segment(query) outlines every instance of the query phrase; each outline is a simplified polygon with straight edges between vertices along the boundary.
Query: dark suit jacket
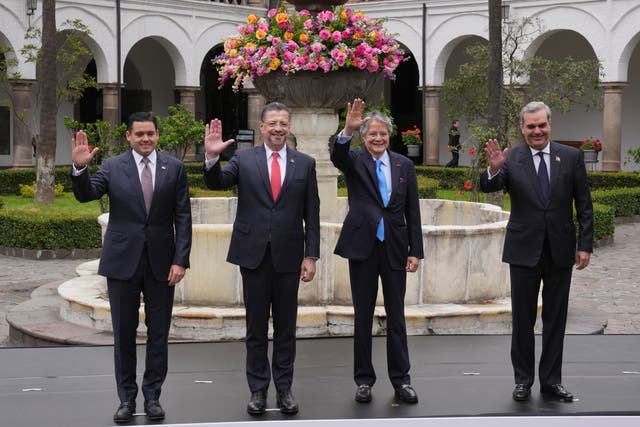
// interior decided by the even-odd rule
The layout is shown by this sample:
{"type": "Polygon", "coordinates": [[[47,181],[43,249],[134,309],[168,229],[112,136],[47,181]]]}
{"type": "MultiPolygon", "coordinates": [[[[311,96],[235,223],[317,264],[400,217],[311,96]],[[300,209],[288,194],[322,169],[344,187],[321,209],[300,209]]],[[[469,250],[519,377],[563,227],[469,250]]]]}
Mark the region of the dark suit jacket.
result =
{"type": "Polygon", "coordinates": [[[126,280],[132,277],[136,269],[146,241],[152,273],[156,280],[166,281],[172,264],[188,267],[192,235],[191,211],[187,177],[183,162],[158,152],[156,166],[154,193],[149,214],[147,216],[139,175],[132,152],[130,150],[125,153],[105,160],[95,175],[90,177],[86,171],[78,176],[72,176],[72,184],[75,197],[82,202],[98,199],[105,194],[109,195],[110,214],[107,229],[105,233],[99,267],[99,275],[121,280],[126,280]]]}
{"type": "Polygon", "coordinates": [[[304,257],[318,258],[320,254],[319,209],[319,200],[314,159],[307,155],[287,148],[287,162],[285,178],[277,200],[273,201],[270,184],[265,148],[261,145],[252,149],[237,151],[223,169],[219,161],[209,169],[204,171],[205,182],[210,189],[223,189],[238,185],[238,204],[227,261],[245,268],[254,269],[259,266],[263,258],[270,237],[270,247],[274,265],[277,272],[294,272],[299,271],[304,257]]]}
{"type": "Polygon", "coordinates": [[[354,260],[365,260],[373,253],[376,230],[380,219],[384,216],[385,232],[385,242],[391,267],[396,270],[405,270],[407,256],[424,257],[417,180],[413,163],[407,158],[399,154],[389,151],[392,187],[388,206],[384,207],[378,187],[374,161],[371,155],[366,149],[358,150],[350,150],[350,143],[340,144],[336,142],[331,150],[331,159],[334,165],[343,172],[348,189],[349,211],[344,221],[341,233],[334,252],[342,257],[354,260]]]}
{"type": "Polygon", "coordinates": [[[551,142],[550,149],[550,184],[551,192],[548,204],[544,204],[530,148],[527,144],[519,145],[509,151],[505,162],[498,175],[489,180],[487,170],[482,174],[480,184],[482,191],[491,192],[505,189],[511,196],[511,213],[507,228],[503,254],[503,261],[511,264],[532,267],[538,263],[543,249],[545,231],[548,237],[553,261],[557,266],[570,267],[575,264],[576,240],[576,229],[573,219],[573,206],[574,202],[579,228],[576,248],[581,251],[592,252],[593,232],[593,208],[583,159],[579,151],[574,148],[551,142]]]}

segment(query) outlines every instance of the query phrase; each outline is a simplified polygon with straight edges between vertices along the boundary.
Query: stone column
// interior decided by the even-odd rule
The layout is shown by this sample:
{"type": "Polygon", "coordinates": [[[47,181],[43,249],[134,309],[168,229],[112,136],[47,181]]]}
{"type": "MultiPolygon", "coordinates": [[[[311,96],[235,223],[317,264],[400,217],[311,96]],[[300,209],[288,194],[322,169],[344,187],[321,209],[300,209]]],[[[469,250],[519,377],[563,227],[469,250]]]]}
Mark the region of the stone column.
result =
{"type": "Polygon", "coordinates": [[[439,165],[439,151],[440,105],[440,98],[441,86],[427,86],[422,89],[426,91],[425,103],[423,110],[425,115],[424,119],[426,124],[426,128],[425,132],[426,138],[426,148],[424,151],[424,164],[435,166],[439,165]]]}
{"type": "Polygon", "coordinates": [[[102,90],[103,104],[103,113],[102,111],[103,120],[110,123],[115,127],[119,125],[122,119],[118,115],[118,88],[117,84],[113,83],[106,83],[100,85],[102,90]]]}
{"type": "Polygon", "coordinates": [[[291,121],[291,131],[296,135],[297,143],[297,150],[311,156],[316,159],[316,170],[318,185],[319,197],[321,201],[320,210],[320,221],[335,222],[337,214],[337,178],[339,173],[330,160],[329,145],[329,138],[335,131],[339,123],[338,115],[333,108],[307,108],[293,107],[291,121]]]}
{"type": "Polygon", "coordinates": [[[621,159],[621,137],[622,95],[622,90],[626,83],[622,82],[607,82],[602,84],[604,92],[603,131],[603,156],[602,171],[620,171],[621,159]]]}
{"type": "MultiPolygon", "coordinates": [[[[196,91],[200,90],[200,87],[183,86],[179,86],[175,88],[179,91],[179,96],[180,98],[179,103],[185,106],[187,110],[191,112],[195,117],[196,104],[195,95],[196,91]]],[[[196,149],[195,144],[191,146],[187,147],[187,150],[185,154],[184,161],[196,161],[196,149]]]]}
{"type": "Polygon", "coordinates": [[[20,80],[11,83],[12,89],[14,114],[12,115],[13,127],[13,159],[12,166],[17,168],[24,167],[33,167],[33,151],[31,143],[31,130],[16,116],[23,116],[26,123],[30,123],[32,102],[32,86],[34,81],[26,80],[20,80]]]}
{"type": "Polygon", "coordinates": [[[250,81],[248,83],[244,85],[243,90],[248,95],[247,106],[247,123],[247,128],[254,130],[254,146],[260,139],[260,132],[259,128],[260,116],[266,102],[264,98],[250,81]]]}

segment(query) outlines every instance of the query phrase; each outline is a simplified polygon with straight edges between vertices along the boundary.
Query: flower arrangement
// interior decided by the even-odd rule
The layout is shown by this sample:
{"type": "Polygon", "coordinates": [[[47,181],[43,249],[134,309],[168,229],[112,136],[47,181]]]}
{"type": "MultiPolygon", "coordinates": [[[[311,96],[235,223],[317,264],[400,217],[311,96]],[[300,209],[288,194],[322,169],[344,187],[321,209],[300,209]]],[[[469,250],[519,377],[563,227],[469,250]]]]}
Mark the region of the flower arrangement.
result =
{"type": "Polygon", "coordinates": [[[599,139],[595,139],[592,137],[590,137],[586,139],[581,143],[580,148],[582,151],[587,150],[592,150],[596,152],[598,152],[602,150],[602,145],[599,139]]]}
{"type": "Polygon", "coordinates": [[[421,130],[415,124],[412,129],[410,129],[401,132],[402,141],[404,145],[422,145],[421,130]]]}
{"type": "Polygon", "coordinates": [[[371,19],[361,12],[340,6],[318,13],[315,17],[307,10],[289,12],[286,8],[270,9],[266,18],[252,14],[247,17],[246,23],[238,26],[238,34],[224,37],[224,52],[213,59],[220,74],[219,80],[221,87],[229,80],[234,80],[233,88],[236,92],[248,78],[258,77],[273,71],[280,70],[288,74],[303,71],[321,71],[325,73],[341,69],[353,69],[366,70],[372,73],[381,73],[385,77],[393,80],[395,70],[404,58],[404,52],[397,41],[384,30],[382,19],[371,19]]]}

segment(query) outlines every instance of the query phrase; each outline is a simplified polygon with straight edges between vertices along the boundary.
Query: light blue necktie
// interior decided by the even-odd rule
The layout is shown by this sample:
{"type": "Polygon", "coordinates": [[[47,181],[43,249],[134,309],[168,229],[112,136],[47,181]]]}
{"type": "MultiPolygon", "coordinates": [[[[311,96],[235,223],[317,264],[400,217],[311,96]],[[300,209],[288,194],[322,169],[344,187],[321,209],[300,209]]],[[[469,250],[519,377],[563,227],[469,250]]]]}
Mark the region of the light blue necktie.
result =
{"type": "MultiPolygon", "coordinates": [[[[387,189],[387,184],[385,175],[382,169],[382,162],[380,159],[376,159],[376,172],[379,190],[382,198],[383,203],[385,207],[388,205],[389,199],[389,195],[387,189]]],[[[384,218],[381,218],[376,231],[376,236],[380,241],[384,241],[384,218]]]]}

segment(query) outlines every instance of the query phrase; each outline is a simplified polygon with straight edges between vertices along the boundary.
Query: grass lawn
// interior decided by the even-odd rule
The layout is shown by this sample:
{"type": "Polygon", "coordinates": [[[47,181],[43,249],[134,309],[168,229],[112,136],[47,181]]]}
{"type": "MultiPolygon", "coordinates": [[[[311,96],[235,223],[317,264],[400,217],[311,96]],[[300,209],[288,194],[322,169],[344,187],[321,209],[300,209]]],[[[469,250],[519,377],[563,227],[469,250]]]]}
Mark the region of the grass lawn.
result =
{"type": "Polygon", "coordinates": [[[20,196],[7,196],[9,195],[0,196],[4,202],[4,209],[14,211],[22,211],[35,214],[63,214],[68,215],[72,212],[81,216],[88,215],[93,215],[97,217],[100,213],[100,208],[98,200],[86,203],[81,203],[77,201],[72,193],[65,193],[62,197],[56,197],[53,205],[35,205],[32,198],[27,198],[20,196]]]}

